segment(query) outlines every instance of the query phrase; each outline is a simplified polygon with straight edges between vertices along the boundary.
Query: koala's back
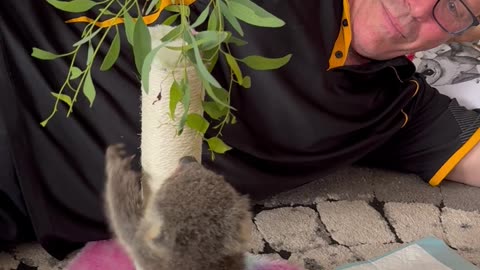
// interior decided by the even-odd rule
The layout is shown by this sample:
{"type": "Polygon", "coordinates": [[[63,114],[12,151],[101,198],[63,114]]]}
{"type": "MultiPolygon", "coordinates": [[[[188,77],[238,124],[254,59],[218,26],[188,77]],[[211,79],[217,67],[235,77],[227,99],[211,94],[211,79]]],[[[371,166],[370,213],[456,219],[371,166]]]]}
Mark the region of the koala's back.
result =
{"type": "Polygon", "coordinates": [[[172,258],[170,266],[176,269],[196,270],[205,269],[219,270],[226,269],[232,270],[243,269],[243,257],[251,230],[250,226],[251,218],[248,199],[241,195],[220,176],[203,168],[199,163],[192,163],[173,174],[155,195],[152,202],[152,207],[158,211],[158,216],[162,220],[161,227],[162,235],[159,240],[165,242],[172,258]],[[175,239],[168,247],[168,237],[175,239]]]}

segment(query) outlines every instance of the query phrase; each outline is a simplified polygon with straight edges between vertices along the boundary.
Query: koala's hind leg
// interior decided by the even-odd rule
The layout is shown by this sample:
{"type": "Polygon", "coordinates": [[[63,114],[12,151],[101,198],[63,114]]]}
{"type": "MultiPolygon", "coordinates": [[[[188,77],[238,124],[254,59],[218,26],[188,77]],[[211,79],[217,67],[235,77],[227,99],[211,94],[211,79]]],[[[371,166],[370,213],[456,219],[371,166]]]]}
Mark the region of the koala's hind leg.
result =
{"type": "Polygon", "coordinates": [[[141,219],[143,215],[143,211],[144,207],[140,174],[131,169],[131,161],[134,157],[125,157],[124,145],[113,145],[108,147],[106,154],[106,181],[105,196],[106,210],[110,223],[111,228],[121,243],[127,246],[131,245],[141,219]]]}

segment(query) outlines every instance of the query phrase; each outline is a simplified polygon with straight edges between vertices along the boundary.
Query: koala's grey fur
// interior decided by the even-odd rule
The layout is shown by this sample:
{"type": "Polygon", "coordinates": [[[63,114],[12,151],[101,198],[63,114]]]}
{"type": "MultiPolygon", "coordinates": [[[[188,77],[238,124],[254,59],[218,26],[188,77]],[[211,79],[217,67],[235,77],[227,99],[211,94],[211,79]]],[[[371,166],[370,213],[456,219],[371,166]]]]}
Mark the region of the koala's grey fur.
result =
{"type": "Polygon", "coordinates": [[[106,154],[106,174],[107,178],[105,198],[107,215],[113,232],[130,255],[139,270],[244,270],[244,257],[251,230],[251,217],[248,198],[239,194],[221,176],[206,169],[198,162],[184,159],[170,178],[166,180],[161,189],[143,198],[141,175],[130,168],[131,158],[125,158],[125,153],[121,144],[108,147],[106,154]]]}

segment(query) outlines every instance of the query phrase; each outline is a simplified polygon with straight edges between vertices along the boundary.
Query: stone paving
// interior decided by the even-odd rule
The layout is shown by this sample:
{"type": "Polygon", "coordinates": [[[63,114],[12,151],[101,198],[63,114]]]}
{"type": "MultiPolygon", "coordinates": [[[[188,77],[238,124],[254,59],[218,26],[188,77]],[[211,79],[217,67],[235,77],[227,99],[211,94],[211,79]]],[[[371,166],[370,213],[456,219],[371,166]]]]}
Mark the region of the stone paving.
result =
{"type": "MultiPolygon", "coordinates": [[[[443,240],[459,254],[480,267],[480,189],[449,182],[445,182],[438,188],[433,188],[423,183],[415,176],[386,171],[351,167],[299,188],[256,203],[251,246],[251,252],[285,259],[308,270],[332,269],[347,263],[373,258],[410,242],[429,236],[433,236],[443,240]]],[[[20,269],[57,270],[63,269],[68,260],[60,262],[49,256],[34,244],[20,245],[10,253],[0,253],[0,270],[20,269]]]]}

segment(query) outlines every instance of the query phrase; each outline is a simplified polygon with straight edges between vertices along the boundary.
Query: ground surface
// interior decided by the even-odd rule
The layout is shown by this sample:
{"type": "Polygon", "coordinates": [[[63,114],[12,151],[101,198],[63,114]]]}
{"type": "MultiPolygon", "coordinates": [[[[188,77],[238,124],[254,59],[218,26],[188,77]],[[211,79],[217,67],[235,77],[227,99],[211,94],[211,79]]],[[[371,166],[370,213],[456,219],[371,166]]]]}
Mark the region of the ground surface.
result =
{"type": "MultiPolygon", "coordinates": [[[[443,240],[465,258],[480,267],[480,189],[453,183],[446,182],[439,188],[432,188],[420,181],[416,176],[363,168],[348,168],[302,187],[258,203],[255,210],[253,238],[251,246],[252,252],[279,256],[292,262],[303,266],[308,270],[331,269],[346,263],[372,258],[407,243],[429,236],[434,236],[443,240]]],[[[20,269],[36,269],[40,270],[63,269],[68,261],[58,261],[46,254],[35,244],[25,244],[8,253],[0,253],[0,270],[20,269]]]]}

